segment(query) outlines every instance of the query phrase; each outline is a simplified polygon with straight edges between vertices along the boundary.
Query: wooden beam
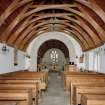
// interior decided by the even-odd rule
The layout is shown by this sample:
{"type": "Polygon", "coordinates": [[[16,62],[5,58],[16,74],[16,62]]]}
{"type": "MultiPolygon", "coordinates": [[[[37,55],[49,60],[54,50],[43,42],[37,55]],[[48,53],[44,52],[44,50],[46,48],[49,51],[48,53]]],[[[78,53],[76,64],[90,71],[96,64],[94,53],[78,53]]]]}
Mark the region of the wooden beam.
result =
{"type": "Polygon", "coordinates": [[[32,17],[32,15],[26,19],[20,26],[14,33],[8,35],[7,42],[11,42],[10,43],[14,42],[14,39],[16,42],[16,40],[21,33],[23,31],[25,31],[23,30],[27,27],[25,27],[28,23],[32,17]],[[11,39],[12,37],[12,41],[11,39]]]}
{"type": "Polygon", "coordinates": [[[87,11],[82,7],[83,6],[77,3],[78,8],[82,11],[83,15],[82,17],[89,22],[92,26],[93,28],[94,26],[94,28],[97,32],[99,36],[102,41],[105,41],[105,32],[103,28],[92,18],[94,17],[91,17],[87,11]]]}
{"type": "Polygon", "coordinates": [[[100,7],[94,2],[93,3],[89,1],[88,2],[84,0],[75,0],[76,2],[81,4],[87,7],[96,13],[103,21],[105,24],[105,14],[104,10],[100,7]]]}
{"type": "Polygon", "coordinates": [[[21,21],[23,16],[26,11],[27,11],[28,7],[25,7],[21,12],[10,24],[7,28],[6,30],[5,28],[5,30],[0,37],[0,40],[2,40],[6,41],[8,38],[10,34],[16,25],[21,21]]]}
{"type": "MultiPolygon", "coordinates": [[[[75,22],[78,23],[78,22],[79,21],[75,22]]],[[[72,18],[71,20],[73,20],[72,18]]],[[[69,17],[69,19],[70,19],[70,18],[69,17]]],[[[31,31],[31,30],[30,29],[30,31],[31,31]]],[[[26,36],[26,35],[25,34],[25,36],[26,36]]],[[[89,38],[89,37],[88,36],[88,38],[89,38]]],[[[22,39],[22,41],[23,41],[23,40],[22,39]]],[[[92,45],[93,45],[93,44],[92,43],[92,45]]]]}
{"type": "Polygon", "coordinates": [[[86,31],[92,38],[96,46],[97,45],[101,43],[101,41],[97,35],[93,32],[89,26],[85,24],[85,23],[81,18],[77,17],[82,27],[84,27],[84,28],[86,31]]]}
{"type": "Polygon", "coordinates": [[[0,17],[0,27],[4,22],[15,10],[29,2],[33,0],[23,0],[20,2],[19,3],[20,0],[14,0],[9,6],[3,13],[0,17]]]}
{"type": "MultiPolygon", "coordinates": [[[[12,43],[17,46],[19,46],[21,43],[21,41],[25,40],[23,39],[27,37],[27,33],[26,35],[21,34],[21,38],[18,33],[18,36],[16,37],[18,37],[16,41],[12,43]]],[[[48,24],[52,24],[49,20],[48,21],[42,22],[32,27],[29,31],[31,32],[33,30],[37,30],[38,27],[43,27],[43,25],[48,24]]],[[[66,23],[69,21],[66,20],[57,20],[59,21],[54,24],[66,23]]],[[[26,31],[28,31],[27,28],[26,31]]]]}
{"type": "Polygon", "coordinates": [[[49,4],[51,5],[47,4],[48,5],[42,4],[44,5],[32,5],[28,8],[34,8],[32,9],[36,8],[40,8],[38,7],[45,8],[47,7],[48,8],[69,8],[78,7],[74,4],[49,4]]]}

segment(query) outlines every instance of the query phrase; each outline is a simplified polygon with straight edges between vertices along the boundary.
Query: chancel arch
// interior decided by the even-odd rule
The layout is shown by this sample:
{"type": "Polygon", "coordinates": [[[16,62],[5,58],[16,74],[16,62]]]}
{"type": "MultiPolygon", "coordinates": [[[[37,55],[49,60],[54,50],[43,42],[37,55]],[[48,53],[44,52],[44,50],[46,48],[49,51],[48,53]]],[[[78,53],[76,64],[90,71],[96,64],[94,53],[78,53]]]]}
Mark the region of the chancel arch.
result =
{"type": "Polygon", "coordinates": [[[51,68],[56,67],[55,70],[58,68],[58,70],[63,70],[61,69],[65,66],[64,65],[69,63],[70,59],[69,55],[69,51],[66,45],[62,42],[58,40],[56,40],[52,39],[54,40],[49,40],[45,42],[39,47],[37,59],[37,64],[42,64],[46,66],[46,67],[50,69],[48,70],[51,70],[51,68]]]}
{"type": "Polygon", "coordinates": [[[30,70],[34,70],[38,68],[36,68],[37,66],[37,59],[39,47],[45,42],[49,40],[58,40],[62,42],[67,46],[69,53],[70,57],[69,55],[69,60],[74,62],[77,63],[78,61],[76,60],[76,56],[81,56],[82,54],[82,50],[80,46],[77,42],[78,41],[76,41],[71,37],[64,33],[58,32],[49,32],[42,34],[35,38],[32,43],[28,46],[27,51],[28,53],[31,57],[30,63],[28,67],[31,67],[30,70]]]}

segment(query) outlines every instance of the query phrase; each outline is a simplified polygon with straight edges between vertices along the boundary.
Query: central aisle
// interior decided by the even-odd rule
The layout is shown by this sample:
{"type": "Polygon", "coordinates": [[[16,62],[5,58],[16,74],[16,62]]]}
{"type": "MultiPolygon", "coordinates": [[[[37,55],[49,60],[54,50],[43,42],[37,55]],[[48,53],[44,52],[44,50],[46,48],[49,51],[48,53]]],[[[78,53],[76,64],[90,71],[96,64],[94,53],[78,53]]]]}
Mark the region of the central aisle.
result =
{"type": "Polygon", "coordinates": [[[61,76],[60,76],[56,73],[50,73],[49,76],[49,82],[47,91],[43,94],[42,99],[39,105],[69,105],[69,95],[67,95],[66,91],[65,93],[63,86],[64,88],[63,83],[62,79],[61,81],[61,76]]]}

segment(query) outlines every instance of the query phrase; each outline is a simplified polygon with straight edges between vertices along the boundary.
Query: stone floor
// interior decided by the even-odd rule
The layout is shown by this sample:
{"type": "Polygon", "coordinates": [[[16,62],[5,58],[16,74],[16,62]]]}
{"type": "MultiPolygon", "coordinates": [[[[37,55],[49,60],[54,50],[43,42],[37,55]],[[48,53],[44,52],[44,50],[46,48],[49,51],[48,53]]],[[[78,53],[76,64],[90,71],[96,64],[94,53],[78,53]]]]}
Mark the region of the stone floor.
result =
{"type": "Polygon", "coordinates": [[[39,105],[69,105],[70,101],[69,103],[69,96],[64,90],[63,82],[61,78],[61,76],[60,76],[56,73],[50,73],[49,76],[49,83],[47,91],[44,93],[43,92],[42,99],[39,105]]]}

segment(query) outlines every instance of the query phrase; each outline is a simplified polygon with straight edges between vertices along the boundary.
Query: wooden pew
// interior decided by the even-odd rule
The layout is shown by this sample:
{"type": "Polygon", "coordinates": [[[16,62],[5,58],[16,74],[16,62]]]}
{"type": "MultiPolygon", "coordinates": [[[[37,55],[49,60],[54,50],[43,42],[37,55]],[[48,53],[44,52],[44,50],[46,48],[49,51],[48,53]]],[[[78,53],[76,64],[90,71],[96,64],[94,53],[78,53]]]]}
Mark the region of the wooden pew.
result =
{"type": "Polygon", "coordinates": [[[39,72],[31,71],[21,71],[17,72],[11,73],[11,75],[17,75],[24,76],[22,75],[28,76],[26,75],[30,76],[28,75],[39,77],[40,77],[43,83],[44,81],[47,85],[48,79],[48,73],[43,71],[39,72]]]}
{"type": "Polygon", "coordinates": [[[70,86],[70,81],[69,77],[73,75],[80,75],[93,74],[98,74],[95,72],[82,72],[78,70],[79,71],[64,71],[64,77],[63,75],[65,89],[66,90],[68,91],[70,86]]]}
{"type": "Polygon", "coordinates": [[[67,72],[64,74],[66,83],[65,86],[66,84],[66,89],[69,90],[70,90],[71,94],[70,93],[71,97],[71,105],[77,105],[75,103],[75,99],[73,98],[75,93],[74,89],[74,85],[78,85],[89,84],[94,84],[92,83],[96,84],[102,82],[100,83],[105,83],[105,75],[104,74],[100,74],[92,72],[85,72],[75,71],[71,71],[69,72],[67,74],[67,72]]]}
{"type": "Polygon", "coordinates": [[[74,85],[80,85],[87,84],[91,84],[95,83],[93,84],[101,83],[105,83],[105,78],[102,78],[98,77],[100,78],[96,77],[87,77],[83,76],[85,77],[73,78],[72,79],[72,80],[70,84],[71,84],[70,88],[71,86],[70,90],[71,88],[70,92],[71,98],[71,102],[72,104],[72,100],[74,89],[74,87],[73,89],[74,85]]]}
{"type": "MultiPolygon", "coordinates": [[[[32,87],[33,84],[35,88],[36,83],[37,85],[38,83],[38,91],[39,95],[38,93],[37,95],[33,97],[35,99],[35,103],[37,103],[34,105],[37,105],[38,101],[38,98],[40,98],[41,90],[44,89],[45,89],[45,82],[43,84],[43,80],[44,81],[48,80],[46,79],[48,74],[47,74],[43,72],[38,73],[40,72],[36,73],[38,72],[21,71],[17,71],[17,72],[8,73],[1,75],[0,76],[0,83],[3,84],[7,85],[7,86],[4,87],[7,88],[8,85],[9,87],[10,88],[11,86],[11,88],[15,87],[16,84],[18,84],[17,88],[18,87],[21,85],[21,88],[23,86],[23,89],[26,85],[27,87],[26,88],[32,87]],[[24,85],[24,86],[22,85],[23,83],[24,85]]],[[[33,95],[35,92],[33,88],[33,90],[33,95]]],[[[2,89],[2,86],[1,87],[2,89]]]]}
{"type": "Polygon", "coordinates": [[[81,100],[81,105],[105,105],[105,94],[83,94],[81,100]]]}
{"type": "Polygon", "coordinates": [[[20,84],[30,84],[28,85],[32,84],[36,84],[37,82],[38,86],[38,90],[41,91],[41,88],[40,83],[41,85],[40,80],[30,79],[24,79],[26,78],[23,79],[19,78],[21,79],[16,78],[12,79],[14,78],[7,78],[5,79],[0,79],[0,84],[17,84],[15,83],[20,84]]]}
{"type": "Polygon", "coordinates": [[[19,89],[22,88],[22,89],[27,88],[32,88],[33,96],[33,97],[35,100],[35,105],[37,105],[38,101],[37,103],[37,98],[38,96],[36,91],[35,88],[37,83],[38,85],[37,84],[38,88],[38,92],[39,90],[38,94],[39,92],[40,94],[42,89],[43,91],[46,87],[48,80],[48,73],[44,72],[37,72],[23,71],[16,71],[16,72],[1,74],[0,77],[0,84],[3,84],[1,85],[0,86],[1,90],[3,88],[8,90],[8,88],[14,88],[18,87],[19,89]]]}
{"type": "Polygon", "coordinates": [[[38,84],[38,95],[39,99],[41,96],[42,90],[41,92],[40,83],[39,82],[33,79],[16,79],[18,78],[14,79],[11,78],[7,79],[0,79],[0,84],[12,84],[10,85],[15,84],[22,84],[33,85],[34,83],[34,85],[38,84]]]}
{"type": "MultiPolygon", "coordinates": [[[[91,77],[98,78],[104,78],[105,80],[105,75],[97,74],[93,74],[95,73],[91,74],[93,73],[74,73],[66,75],[65,80],[65,85],[66,91],[69,91],[70,89],[71,81],[78,81],[77,79],[80,78],[86,78],[84,77],[91,78],[91,77]],[[76,80],[74,80],[74,79],[75,79],[76,80]]],[[[88,80],[87,81],[88,83],[88,80]]]]}
{"type": "Polygon", "coordinates": [[[0,80],[21,80],[19,79],[24,80],[33,80],[34,78],[34,81],[37,80],[35,81],[40,83],[40,88],[44,90],[45,90],[47,86],[47,82],[45,81],[47,81],[46,77],[47,79],[47,74],[45,73],[29,72],[18,72],[14,73],[11,73],[6,75],[2,75],[0,76],[0,80]]]}
{"type": "Polygon", "coordinates": [[[70,104],[75,105],[82,104],[80,102],[81,98],[81,94],[85,94],[87,93],[91,94],[89,93],[96,94],[103,94],[104,93],[105,95],[105,84],[103,84],[97,83],[99,84],[95,83],[93,84],[89,84],[85,85],[87,84],[83,85],[75,85],[74,87],[74,91],[72,97],[72,102],[71,100],[72,103],[70,104]]]}
{"type": "MultiPolygon", "coordinates": [[[[7,86],[9,86],[10,89],[11,86],[11,88],[15,87],[16,84],[18,84],[17,88],[18,87],[21,85],[21,87],[25,87],[26,85],[26,88],[31,87],[32,87],[33,84],[34,86],[35,88],[37,83],[38,85],[38,91],[39,95],[38,93],[35,98],[35,95],[33,98],[35,99],[35,103],[38,103],[38,98],[40,98],[41,92],[42,89],[46,89],[45,88],[42,81],[43,81],[43,77],[42,76],[46,74],[41,73],[31,72],[27,71],[29,72],[26,71],[22,72],[23,71],[18,71],[16,72],[8,73],[1,75],[0,76],[0,83],[3,84],[8,85],[6,86],[4,87],[7,88],[9,88],[7,86]]],[[[33,91],[33,95],[35,92],[34,90],[36,89],[33,89],[34,93],[33,91]]]]}
{"type": "Polygon", "coordinates": [[[10,74],[20,72],[25,72],[30,70],[17,70],[19,71],[14,71],[1,74],[0,75],[1,76],[10,74]]]}
{"type": "Polygon", "coordinates": [[[19,90],[15,89],[10,90],[12,89],[4,90],[6,89],[0,89],[0,102],[5,101],[12,101],[16,102],[17,105],[32,105],[32,91],[31,90],[23,89],[19,90]]]}
{"type": "Polygon", "coordinates": [[[14,90],[19,89],[17,90],[25,89],[29,90],[28,89],[30,90],[31,88],[32,92],[32,98],[34,102],[35,105],[38,105],[38,97],[39,99],[38,94],[39,94],[38,91],[38,84],[37,83],[33,84],[21,84],[17,83],[19,84],[13,83],[15,84],[0,84],[0,90],[4,89],[6,90],[10,89],[13,90],[16,89],[14,90]]]}
{"type": "Polygon", "coordinates": [[[104,83],[105,83],[105,76],[103,75],[101,75],[93,73],[94,74],[90,73],[84,73],[76,72],[72,72],[72,73],[68,75],[68,79],[67,83],[70,84],[68,86],[70,90],[71,94],[70,93],[71,97],[71,104],[73,104],[73,100],[72,100],[74,89],[73,91],[73,86],[77,84],[87,84],[92,83],[90,84],[97,83],[101,83],[99,82],[104,83]],[[68,83],[68,81],[69,81],[69,82],[68,83]]]}
{"type": "Polygon", "coordinates": [[[29,72],[25,71],[24,72],[22,71],[17,71],[15,72],[3,74],[0,75],[0,83],[6,83],[4,84],[9,83],[16,83],[20,84],[18,83],[22,84],[27,83],[29,86],[31,82],[31,84],[36,83],[38,82],[39,84],[38,83],[39,86],[38,87],[40,92],[41,93],[40,89],[41,91],[41,89],[45,89],[45,83],[43,83],[43,75],[46,75],[43,73],[30,72],[28,71],[29,72]]]}

